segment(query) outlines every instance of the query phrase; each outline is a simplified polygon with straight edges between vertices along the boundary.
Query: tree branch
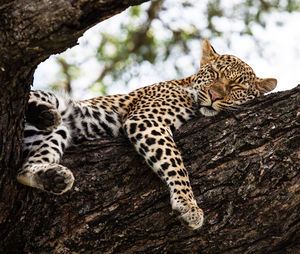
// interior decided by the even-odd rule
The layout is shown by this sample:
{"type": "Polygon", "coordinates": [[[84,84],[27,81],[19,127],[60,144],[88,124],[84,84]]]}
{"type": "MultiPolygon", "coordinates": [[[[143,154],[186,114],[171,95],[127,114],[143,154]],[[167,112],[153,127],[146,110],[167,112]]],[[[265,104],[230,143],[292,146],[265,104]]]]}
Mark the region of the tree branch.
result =
{"type": "Polygon", "coordinates": [[[54,196],[19,185],[19,198],[8,223],[1,225],[0,246],[4,246],[0,251],[7,250],[16,253],[20,250],[25,252],[84,253],[129,253],[137,252],[148,253],[298,253],[300,240],[300,175],[300,85],[292,90],[269,95],[258,99],[233,114],[221,114],[213,118],[202,117],[192,120],[175,133],[175,139],[182,153],[185,164],[189,172],[192,185],[198,203],[205,213],[205,225],[198,231],[191,231],[183,226],[173,213],[170,206],[168,190],[155,174],[151,171],[125,138],[107,139],[90,142],[69,150],[65,155],[63,163],[74,171],[76,182],[73,190],[62,196],[54,196]]]}

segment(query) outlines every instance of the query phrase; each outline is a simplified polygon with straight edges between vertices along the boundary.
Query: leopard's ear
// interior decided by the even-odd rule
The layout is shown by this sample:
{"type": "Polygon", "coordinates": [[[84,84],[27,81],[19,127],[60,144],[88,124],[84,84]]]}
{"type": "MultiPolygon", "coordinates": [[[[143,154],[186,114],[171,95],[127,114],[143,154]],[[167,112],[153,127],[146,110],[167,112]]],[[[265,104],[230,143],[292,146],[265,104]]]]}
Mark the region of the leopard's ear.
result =
{"type": "Polygon", "coordinates": [[[201,66],[206,64],[207,63],[211,62],[213,60],[220,55],[217,53],[216,52],[207,39],[205,39],[202,45],[202,57],[200,63],[201,66]]]}
{"type": "Polygon", "coordinates": [[[265,93],[269,92],[275,89],[277,84],[277,80],[273,78],[267,78],[263,79],[259,79],[257,83],[257,88],[258,88],[260,92],[265,93]]]}

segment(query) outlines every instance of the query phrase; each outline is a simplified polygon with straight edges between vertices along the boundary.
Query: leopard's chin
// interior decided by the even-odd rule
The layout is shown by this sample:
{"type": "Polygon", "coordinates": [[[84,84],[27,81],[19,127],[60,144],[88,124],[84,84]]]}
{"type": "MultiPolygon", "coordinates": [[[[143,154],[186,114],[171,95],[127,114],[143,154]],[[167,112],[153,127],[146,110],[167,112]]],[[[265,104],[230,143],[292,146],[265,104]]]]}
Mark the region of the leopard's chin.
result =
{"type": "Polygon", "coordinates": [[[205,106],[200,108],[200,113],[205,116],[214,116],[218,114],[218,113],[220,113],[211,107],[207,107],[205,106]]]}

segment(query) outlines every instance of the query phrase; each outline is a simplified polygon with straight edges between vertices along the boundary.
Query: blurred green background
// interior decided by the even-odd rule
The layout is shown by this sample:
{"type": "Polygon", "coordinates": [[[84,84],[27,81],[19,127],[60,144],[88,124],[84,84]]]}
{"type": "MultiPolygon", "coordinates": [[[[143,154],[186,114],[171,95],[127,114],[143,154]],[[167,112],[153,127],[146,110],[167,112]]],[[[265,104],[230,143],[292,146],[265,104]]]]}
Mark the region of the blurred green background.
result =
{"type": "Polygon", "coordinates": [[[234,54],[249,64],[260,77],[276,77],[279,81],[278,90],[285,90],[297,85],[300,80],[299,67],[300,69],[300,0],[288,0],[284,1],[276,0],[267,1],[263,0],[212,0],[196,1],[154,0],[139,6],[132,7],[124,12],[109,19],[88,30],[79,41],[79,45],[74,47],[59,55],[52,56],[38,67],[34,80],[34,89],[40,89],[63,90],[76,99],[88,98],[107,94],[124,93],[134,89],[160,81],[179,78],[193,74],[198,70],[201,54],[201,43],[204,38],[209,39],[218,53],[225,54],[234,54]]]}

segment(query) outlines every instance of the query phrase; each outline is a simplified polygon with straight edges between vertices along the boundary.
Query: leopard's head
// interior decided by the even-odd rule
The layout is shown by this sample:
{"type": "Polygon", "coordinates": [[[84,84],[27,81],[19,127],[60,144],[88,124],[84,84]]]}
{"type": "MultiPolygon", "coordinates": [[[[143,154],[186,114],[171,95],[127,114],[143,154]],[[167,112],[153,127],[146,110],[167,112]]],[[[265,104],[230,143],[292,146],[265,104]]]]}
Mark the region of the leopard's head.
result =
{"type": "Polygon", "coordinates": [[[236,57],[231,55],[219,55],[213,48],[207,40],[204,40],[202,48],[202,57],[199,71],[194,78],[194,87],[198,93],[200,107],[200,111],[203,115],[210,116],[215,115],[219,112],[225,110],[230,110],[236,106],[273,90],[276,86],[278,80],[271,78],[262,79],[257,77],[251,67],[236,57]]]}

